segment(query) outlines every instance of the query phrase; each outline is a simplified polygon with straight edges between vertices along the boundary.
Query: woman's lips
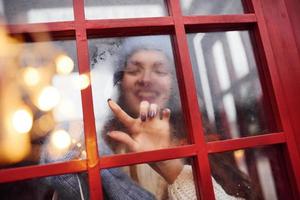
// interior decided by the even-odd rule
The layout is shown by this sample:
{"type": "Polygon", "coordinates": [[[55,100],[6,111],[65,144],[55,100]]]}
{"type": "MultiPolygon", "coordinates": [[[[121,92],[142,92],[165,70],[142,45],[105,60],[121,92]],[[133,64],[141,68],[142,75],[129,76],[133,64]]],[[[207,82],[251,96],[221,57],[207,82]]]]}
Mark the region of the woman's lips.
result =
{"type": "Polygon", "coordinates": [[[144,91],[140,90],[142,91],[137,91],[135,94],[136,97],[141,101],[145,100],[150,102],[151,103],[155,102],[155,98],[156,100],[159,95],[160,94],[156,91],[144,91]]]}

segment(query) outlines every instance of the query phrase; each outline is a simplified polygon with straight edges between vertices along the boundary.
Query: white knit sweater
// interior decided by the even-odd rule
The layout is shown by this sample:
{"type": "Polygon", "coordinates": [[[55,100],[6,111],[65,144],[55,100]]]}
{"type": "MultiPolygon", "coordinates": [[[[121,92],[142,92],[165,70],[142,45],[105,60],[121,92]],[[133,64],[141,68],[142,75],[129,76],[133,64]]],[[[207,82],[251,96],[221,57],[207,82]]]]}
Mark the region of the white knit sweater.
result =
{"type": "MultiPolygon", "coordinates": [[[[172,200],[195,200],[197,199],[194,181],[193,178],[192,167],[188,165],[185,165],[183,169],[173,184],[168,186],[169,199],[172,200]]],[[[216,200],[241,200],[244,198],[240,198],[228,195],[221,186],[217,183],[213,177],[212,178],[213,186],[216,200]]]]}

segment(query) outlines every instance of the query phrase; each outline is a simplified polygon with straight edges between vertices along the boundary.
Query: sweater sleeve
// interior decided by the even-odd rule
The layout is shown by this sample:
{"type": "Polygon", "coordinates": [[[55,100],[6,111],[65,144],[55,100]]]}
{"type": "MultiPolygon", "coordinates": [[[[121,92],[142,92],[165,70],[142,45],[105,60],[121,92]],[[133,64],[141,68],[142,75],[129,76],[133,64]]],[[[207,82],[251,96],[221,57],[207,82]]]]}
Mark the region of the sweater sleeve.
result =
{"type": "MultiPolygon", "coordinates": [[[[105,169],[101,170],[101,174],[103,191],[105,199],[116,200],[154,200],[155,196],[151,193],[141,187],[123,172],[118,168],[112,168],[110,169],[105,169]]],[[[78,200],[89,199],[87,178],[85,174],[66,174],[64,175],[47,177],[44,179],[44,183],[54,188],[59,199],[70,200],[78,200]]],[[[52,162],[60,162],[75,159],[77,154],[76,150],[70,150],[64,155],[58,158],[52,158],[48,153],[46,145],[43,149],[42,154],[40,162],[45,164],[52,162]]],[[[109,147],[104,143],[102,143],[100,151],[103,155],[110,155],[113,153],[109,147]]]]}
{"type": "MultiPolygon", "coordinates": [[[[193,178],[192,167],[188,165],[185,165],[181,172],[176,179],[173,184],[169,185],[168,188],[169,199],[172,200],[193,200],[197,199],[196,191],[194,182],[193,178]]],[[[212,176],[212,181],[216,200],[242,200],[242,198],[238,198],[233,196],[228,195],[221,186],[217,183],[213,177],[212,176]]]]}

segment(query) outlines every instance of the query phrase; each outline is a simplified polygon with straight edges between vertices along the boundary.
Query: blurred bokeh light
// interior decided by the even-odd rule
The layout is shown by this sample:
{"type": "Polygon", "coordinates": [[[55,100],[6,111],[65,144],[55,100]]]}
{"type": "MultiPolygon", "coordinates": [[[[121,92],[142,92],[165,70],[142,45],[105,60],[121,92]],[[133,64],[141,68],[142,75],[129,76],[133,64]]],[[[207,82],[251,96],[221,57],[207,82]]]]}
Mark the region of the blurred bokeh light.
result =
{"type": "Polygon", "coordinates": [[[79,75],[79,76],[77,80],[78,87],[82,90],[87,88],[90,84],[90,79],[88,75],[86,74],[83,74],[79,75]]]}
{"type": "Polygon", "coordinates": [[[65,55],[60,55],[55,59],[56,69],[57,73],[60,74],[66,75],[71,73],[73,71],[74,67],[74,63],[73,61],[69,56],[65,55]]]}
{"type": "Polygon", "coordinates": [[[71,143],[71,139],[70,135],[67,131],[63,130],[55,130],[51,135],[51,143],[53,146],[54,147],[60,150],[64,150],[70,147],[71,143]]]}
{"type": "Polygon", "coordinates": [[[14,129],[19,133],[27,133],[31,130],[33,122],[33,117],[31,111],[30,111],[27,109],[19,109],[13,114],[12,121],[14,129]]]}
{"type": "Polygon", "coordinates": [[[60,96],[59,92],[56,88],[51,86],[48,86],[44,88],[43,89],[38,97],[37,107],[43,111],[48,111],[54,108],[58,104],[60,100],[60,96]]]}
{"type": "Polygon", "coordinates": [[[37,69],[32,67],[27,67],[24,71],[23,77],[25,84],[27,84],[29,86],[34,86],[38,84],[40,80],[40,75],[37,69]]]}

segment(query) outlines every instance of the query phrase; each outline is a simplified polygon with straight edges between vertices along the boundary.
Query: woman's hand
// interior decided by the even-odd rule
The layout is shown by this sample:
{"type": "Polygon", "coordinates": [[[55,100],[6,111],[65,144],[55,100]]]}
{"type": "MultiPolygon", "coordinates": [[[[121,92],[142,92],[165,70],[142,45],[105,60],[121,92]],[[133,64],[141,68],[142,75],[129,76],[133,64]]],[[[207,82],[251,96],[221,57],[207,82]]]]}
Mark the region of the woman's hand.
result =
{"type": "Polygon", "coordinates": [[[116,103],[112,100],[108,100],[109,106],[117,118],[129,130],[128,134],[122,131],[112,131],[107,134],[112,138],[116,140],[127,145],[130,151],[135,152],[148,151],[157,149],[166,148],[171,146],[171,129],[169,121],[171,113],[169,109],[163,109],[161,112],[156,104],[151,104],[147,101],[142,101],[140,104],[140,114],[139,118],[135,119],[130,116],[116,103]]]}
{"type": "MultiPolygon", "coordinates": [[[[129,149],[133,152],[137,152],[153,150],[157,149],[166,148],[172,146],[171,131],[170,123],[169,122],[171,113],[169,109],[163,109],[160,113],[157,104],[150,104],[146,101],[142,101],[140,104],[140,117],[136,119],[132,118],[124,111],[114,101],[110,100],[108,102],[109,106],[118,119],[128,128],[129,132],[128,134],[121,131],[113,131],[109,133],[109,136],[114,139],[127,145],[129,149]]],[[[182,159],[173,159],[175,160],[170,160],[158,162],[149,165],[157,172],[170,184],[172,184],[180,173],[183,167],[182,159]]]]}

